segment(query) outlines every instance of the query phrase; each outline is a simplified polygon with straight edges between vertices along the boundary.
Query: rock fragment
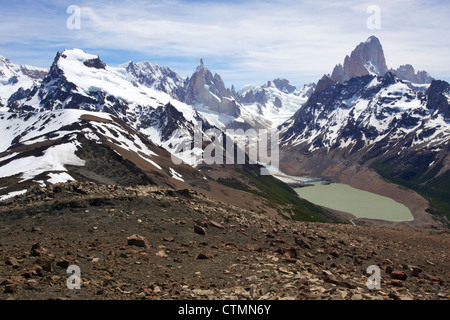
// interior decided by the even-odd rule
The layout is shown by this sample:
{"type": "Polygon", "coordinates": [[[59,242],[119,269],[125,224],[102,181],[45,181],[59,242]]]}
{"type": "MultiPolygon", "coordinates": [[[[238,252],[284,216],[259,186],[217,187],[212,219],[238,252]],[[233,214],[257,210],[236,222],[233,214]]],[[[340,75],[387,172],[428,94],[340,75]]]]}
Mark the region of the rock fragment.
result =
{"type": "Polygon", "coordinates": [[[127,238],[127,241],[128,245],[140,247],[148,249],[150,246],[146,238],[142,236],[137,234],[133,234],[127,238]]]}
{"type": "Polygon", "coordinates": [[[204,260],[209,259],[213,259],[214,257],[214,256],[211,252],[210,250],[205,250],[201,251],[197,256],[197,259],[204,260]]]}
{"type": "Polygon", "coordinates": [[[296,239],[295,237],[295,243],[301,247],[303,247],[307,249],[312,249],[312,247],[310,243],[305,239],[301,237],[297,237],[296,239]]]}
{"type": "Polygon", "coordinates": [[[206,235],[206,231],[205,228],[197,224],[194,227],[194,232],[201,235],[206,235]]]}
{"type": "Polygon", "coordinates": [[[404,280],[403,281],[407,279],[407,275],[406,272],[399,270],[394,270],[396,271],[392,271],[390,275],[392,279],[400,280],[404,280]]]}
{"type": "Polygon", "coordinates": [[[12,257],[7,257],[5,260],[6,265],[10,265],[11,266],[15,269],[17,269],[19,266],[19,264],[16,258],[12,257]]]}

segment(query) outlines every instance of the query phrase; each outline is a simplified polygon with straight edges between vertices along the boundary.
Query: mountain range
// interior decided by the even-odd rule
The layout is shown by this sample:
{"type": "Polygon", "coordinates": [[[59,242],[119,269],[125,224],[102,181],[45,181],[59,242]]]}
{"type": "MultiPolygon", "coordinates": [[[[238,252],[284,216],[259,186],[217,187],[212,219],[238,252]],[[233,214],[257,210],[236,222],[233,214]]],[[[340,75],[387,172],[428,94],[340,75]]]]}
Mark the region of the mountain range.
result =
{"type": "MultiPolygon", "coordinates": [[[[130,62],[114,67],[108,66],[97,56],[75,49],[58,52],[49,70],[17,65],[5,58],[0,58],[0,128],[3,138],[0,153],[0,193],[3,199],[23,192],[33,184],[43,184],[83,179],[110,184],[153,184],[182,188],[199,188],[220,199],[228,187],[243,193],[263,194],[268,199],[271,191],[263,185],[277,184],[287,200],[293,192],[273,180],[267,181],[256,175],[253,166],[207,166],[198,161],[176,167],[169,158],[183,143],[180,132],[192,137],[199,134],[205,137],[205,143],[214,141],[209,129],[265,129],[276,128],[280,131],[281,169],[289,175],[311,175],[348,183],[363,189],[389,195],[395,199],[408,205],[416,219],[412,225],[432,227],[447,223],[445,217],[450,215],[449,191],[450,87],[448,83],[434,79],[425,71],[416,72],[411,65],[406,64],[394,70],[388,67],[380,41],[373,36],[362,43],[327,75],[318,81],[298,89],[286,79],[276,79],[261,85],[248,85],[239,90],[227,88],[220,75],[211,73],[201,58],[191,77],[182,77],[168,67],[161,67],[148,62],[130,62]]],[[[314,208],[314,220],[331,217],[319,208],[314,208]]],[[[203,145],[192,153],[202,153],[203,145]]]]}
{"type": "MultiPolygon", "coordinates": [[[[424,217],[431,212],[449,215],[450,184],[449,186],[450,115],[448,107],[450,100],[450,85],[444,81],[433,80],[425,73],[411,74],[402,71],[403,67],[394,72],[386,66],[383,50],[378,39],[370,37],[367,41],[358,45],[351,55],[345,58],[344,66],[337,65],[331,76],[326,75],[318,82],[316,90],[304,105],[287,121],[279,127],[281,134],[280,142],[282,153],[280,161],[285,172],[292,174],[306,174],[325,177],[393,198],[408,206],[418,220],[417,215],[424,217]],[[417,199],[403,189],[390,185],[388,181],[415,191],[427,200],[417,199]],[[415,81],[416,78],[421,78],[426,74],[425,81],[415,81]]],[[[433,225],[433,219],[428,215],[429,221],[433,225]]]]}

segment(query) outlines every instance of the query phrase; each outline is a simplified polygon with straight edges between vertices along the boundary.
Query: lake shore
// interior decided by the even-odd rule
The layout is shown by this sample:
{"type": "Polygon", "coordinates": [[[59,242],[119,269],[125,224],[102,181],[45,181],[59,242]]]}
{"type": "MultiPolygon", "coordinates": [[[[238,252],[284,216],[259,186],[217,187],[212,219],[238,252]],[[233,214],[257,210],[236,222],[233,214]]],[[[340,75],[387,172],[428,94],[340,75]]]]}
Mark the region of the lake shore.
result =
{"type": "Polygon", "coordinates": [[[313,187],[295,188],[296,192],[303,198],[315,204],[328,208],[352,214],[357,219],[383,220],[393,222],[411,221],[414,219],[411,212],[406,206],[387,197],[358,189],[345,184],[316,182],[312,183],[313,187]]]}

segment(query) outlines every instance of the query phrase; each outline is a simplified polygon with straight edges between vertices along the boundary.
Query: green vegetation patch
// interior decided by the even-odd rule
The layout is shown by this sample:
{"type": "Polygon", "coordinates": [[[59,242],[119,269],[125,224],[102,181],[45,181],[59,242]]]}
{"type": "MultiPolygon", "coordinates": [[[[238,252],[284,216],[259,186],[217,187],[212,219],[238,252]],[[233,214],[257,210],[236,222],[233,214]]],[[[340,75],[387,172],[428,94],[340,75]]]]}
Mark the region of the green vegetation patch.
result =
{"type": "Polygon", "coordinates": [[[377,161],[370,166],[382,177],[389,181],[412,190],[423,196],[423,197],[429,201],[430,207],[428,211],[433,214],[443,215],[450,219],[450,172],[446,172],[442,175],[434,179],[427,181],[427,180],[435,175],[440,166],[434,169],[435,172],[416,172],[413,174],[408,174],[411,170],[400,171],[395,164],[386,161],[384,162],[377,161]]]}
{"type": "MultiPolygon", "coordinates": [[[[289,206],[284,211],[288,213],[291,219],[300,221],[319,222],[325,222],[328,220],[323,217],[327,216],[326,212],[321,208],[303,199],[299,198],[298,194],[287,184],[271,176],[260,175],[260,167],[255,165],[250,165],[246,164],[236,171],[249,179],[256,189],[253,189],[241,181],[235,178],[219,178],[218,182],[229,187],[251,193],[255,194],[266,199],[272,203],[284,206],[289,206]]],[[[288,215],[282,214],[284,218],[288,215]]]]}

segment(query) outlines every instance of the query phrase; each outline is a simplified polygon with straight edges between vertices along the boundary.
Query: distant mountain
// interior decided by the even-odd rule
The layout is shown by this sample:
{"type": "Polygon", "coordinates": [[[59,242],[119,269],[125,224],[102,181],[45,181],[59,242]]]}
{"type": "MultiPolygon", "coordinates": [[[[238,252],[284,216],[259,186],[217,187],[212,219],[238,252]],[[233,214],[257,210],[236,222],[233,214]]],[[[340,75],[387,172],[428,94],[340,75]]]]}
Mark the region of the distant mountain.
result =
{"type": "Polygon", "coordinates": [[[213,75],[204,65],[203,59],[200,59],[199,65],[187,83],[186,92],[186,97],[185,102],[190,105],[198,105],[215,112],[235,117],[240,117],[240,109],[237,103],[235,93],[225,87],[224,83],[220,76],[217,73],[213,75]]]}
{"type": "Polygon", "coordinates": [[[131,61],[118,67],[120,68],[124,68],[130,76],[130,81],[144,86],[159,91],[169,94],[173,98],[184,103],[185,100],[186,92],[185,88],[187,84],[188,79],[183,78],[167,66],[160,67],[147,61],[135,63],[131,61]]]}
{"type": "Polygon", "coordinates": [[[299,91],[285,79],[277,79],[273,81],[269,81],[267,85],[259,86],[246,86],[237,92],[232,85],[231,89],[227,88],[220,75],[211,72],[206,66],[202,58],[200,60],[198,66],[190,77],[184,78],[168,67],[160,67],[145,61],[137,63],[129,62],[119,66],[125,70],[131,82],[165,93],[177,100],[191,106],[209,123],[223,130],[227,129],[272,128],[280,124],[294,114],[312,92],[313,85],[307,85],[299,91]],[[249,90],[254,92],[253,97],[249,90]]]}
{"type": "Polygon", "coordinates": [[[269,122],[268,126],[275,127],[281,124],[293,115],[308,99],[314,90],[315,84],[305,85],[300,91],[286,79],[276,79],[273,81],[268,81],[267,84],[261,86],[249,85],[242,88],[238,93],[240,101],[244,109],[252,112],[252,114],[259,116],[269,122]]]}
{"type": "Polygon", "coordinates": [[[409,81],[413,83],[420,84],[430,84],[434,79],[425,71],[419,71],[416,73],[413,66],[409,64],[408,64],[400,66],[397,70],[391,69],[389,70],[394,74],[400,79],[409,81]]]}
{"type": "Polygon", "coordinates": [[[0,110],[7,110],[8,101],[12,96],[12,99],[17,99],[17,97],[26,96],[28,93],[36,88],[47,74],[48,70],[24,65],[18,65],[13,63],[8,59],[0,56],[0,110]]]}
{"type": "Polygon", "coordinates": [[[358,77],[368,75],[383,76],[389,71],[396,75],[400,79],[409,81],[418,84],[430,84],[433,79],[426,71],[420,71],[416,74],[413,66],[408,64],[401,66],[397,69],[388,69],[383,49],[380,41],[376,36],[371,36],[366,41],[361,43],[354,49],[350,55],[345,57],[343,65],[339,64],[335,66],[330,78],[337,83],[343,83],[354,77],[358,77]]]}
{"type": "Polygon", "coordinates": [[[366,42],[362,42],[354,49],[350,55],[345,57],[344,65],[337,65],[333,71],[331,79],[336,82],[342,83],[354,77],[358,77],[366,75],[370,75],[383,76],[388,70],[382,46],[378,38],[371,36],[366,42]]]}

